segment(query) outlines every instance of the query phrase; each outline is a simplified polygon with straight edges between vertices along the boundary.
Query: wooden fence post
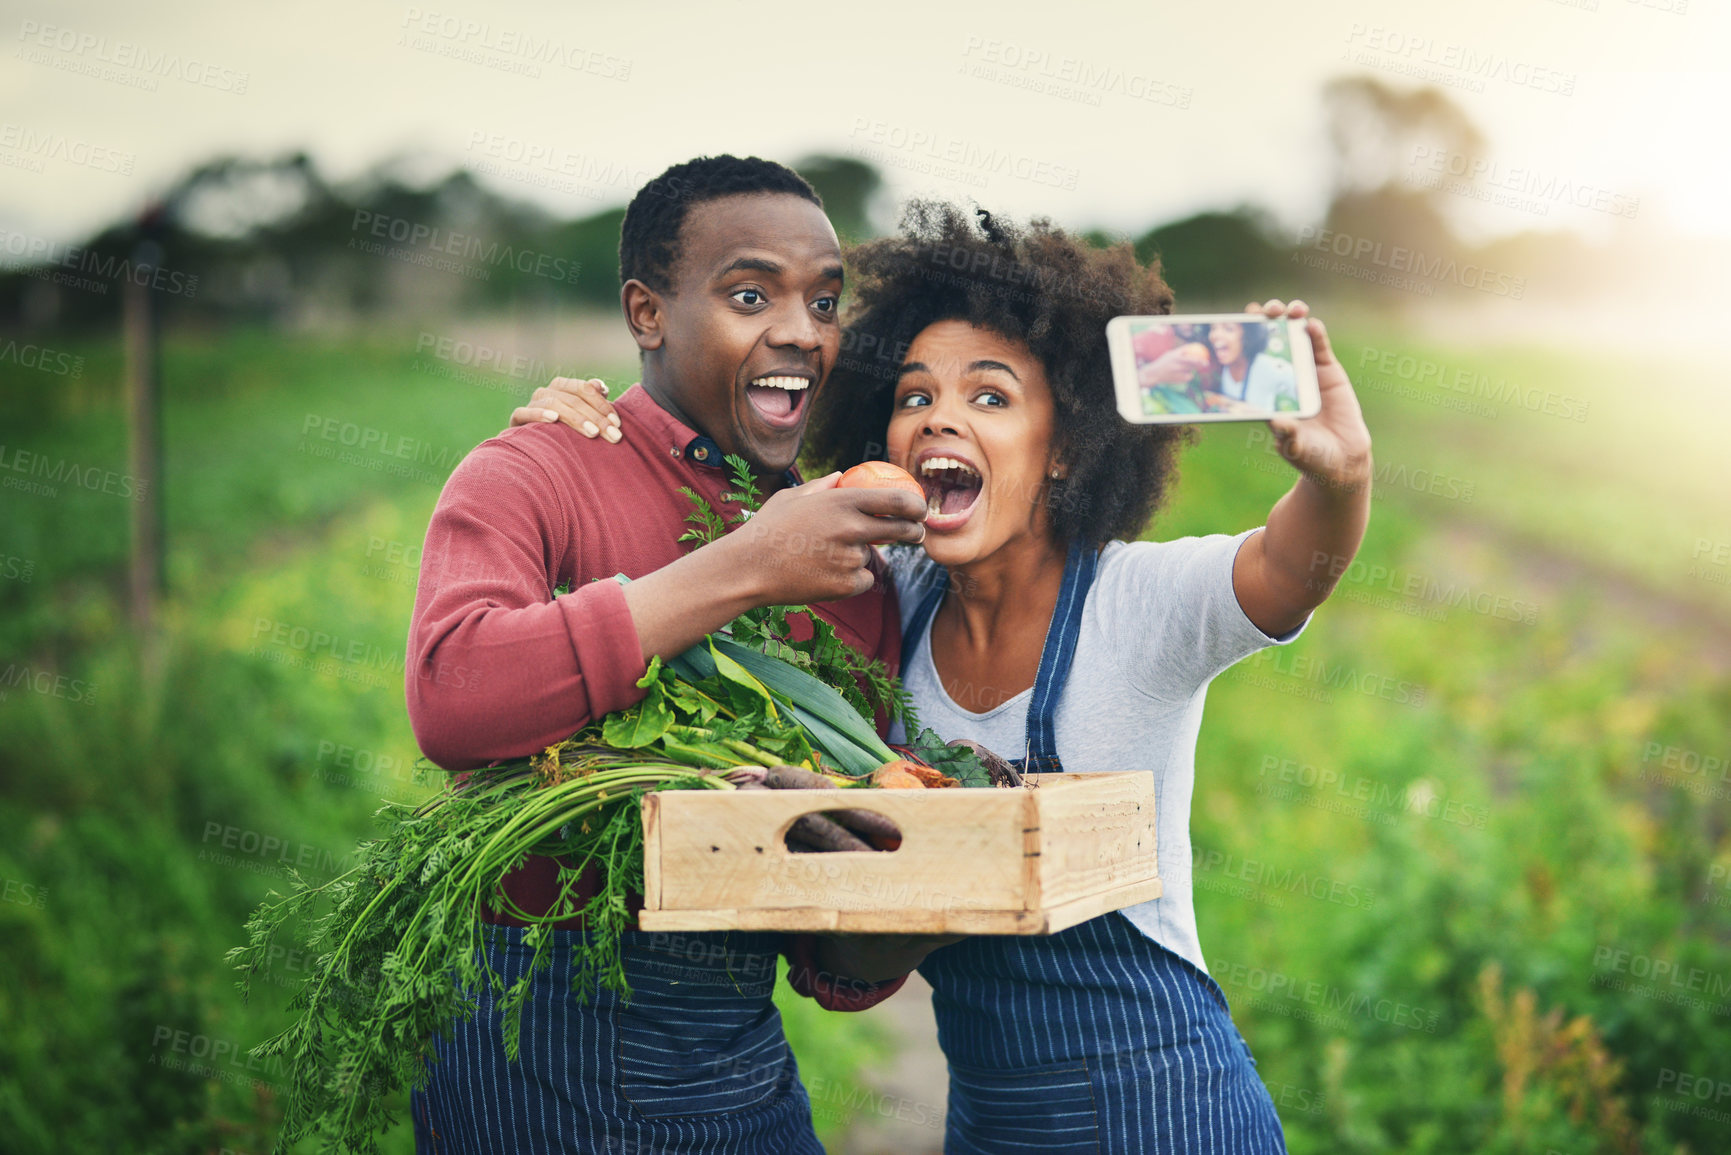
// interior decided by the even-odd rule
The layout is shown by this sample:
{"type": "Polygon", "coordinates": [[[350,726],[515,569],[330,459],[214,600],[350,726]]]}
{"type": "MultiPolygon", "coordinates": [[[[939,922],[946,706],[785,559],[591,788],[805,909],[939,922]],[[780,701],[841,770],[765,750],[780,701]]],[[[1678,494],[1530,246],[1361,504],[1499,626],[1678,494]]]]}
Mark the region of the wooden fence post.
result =
{"type": "Polygon", "coordinates": [[[129,468],[133,482],[129,583],[131,615],[137,632],[148,640],[155,632],[157,603],[165,588],[160,377],[160,327],[156,303],[151,296],[149,271],[160,259],[160,246],[144,241],[134,252],[132,275],[123,281],[123,322],[129,431],[129,468]]]}

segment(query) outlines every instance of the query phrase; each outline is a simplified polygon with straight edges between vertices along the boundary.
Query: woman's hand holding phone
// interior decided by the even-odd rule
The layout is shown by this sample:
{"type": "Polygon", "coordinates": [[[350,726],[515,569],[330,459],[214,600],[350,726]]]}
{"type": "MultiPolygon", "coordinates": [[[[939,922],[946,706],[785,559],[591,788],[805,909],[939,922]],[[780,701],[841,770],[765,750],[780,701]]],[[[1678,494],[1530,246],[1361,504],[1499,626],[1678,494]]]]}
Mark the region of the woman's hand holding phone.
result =
{"type": "Polygon", "coordinates": [[[1349,494],[1369,484],[1372,474],[1371,437],[1360,406],[1343,366],[1334,355],[1323,322],[1311,316],[1303,300],[1286,303],[1274,298],[1263,304],[1247,304],[1246,312],[1306,321],[1306,331],[1310,338],[1321,401],[1320,412],[1309,418],[1279,415],[1268,421],[1282,456],[1307,476],[1330,490],[1349,494]]]}
{"type": "Polygon", "coordinates": [[[1234,558],[1233,583],[1236,598],[1250,621],[1270,637],[1279,637],[1302,625],[1311,610],[1324,601],[1360,545],[1369,516],[1372,469],[1371,437],[1346,372],[1334,354],[1325,329],[1302,302],[1269,301],[1262,305],[1251,304],[1246,311],[1303,322],[1312,348],[1320,402],[1318,412],[1306,418],[1283,414],[1268,419],[1280,453],[1301,472],[1301,479],[1271,509],[1263,531],[1252,536],[1234,558]]]}

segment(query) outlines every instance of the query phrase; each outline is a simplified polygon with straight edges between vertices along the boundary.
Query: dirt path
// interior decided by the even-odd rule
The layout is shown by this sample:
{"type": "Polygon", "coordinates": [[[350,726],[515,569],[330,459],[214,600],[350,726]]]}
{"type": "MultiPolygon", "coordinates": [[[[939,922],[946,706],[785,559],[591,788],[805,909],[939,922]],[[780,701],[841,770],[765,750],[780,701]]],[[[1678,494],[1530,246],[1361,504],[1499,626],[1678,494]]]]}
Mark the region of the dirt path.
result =
{"type": "Polygon", "coordinates": [[[864,1080],[876,1094],[875,1100],[859,1103],[854,1124],[842,1143],[832,1149],[830,1155],[942,1155],[948,1073],[947,1065],[938,1044],[929,985],[917,974],[911,975],[901,991],[869,1013],[881,1017],[898,1037],[899,1050],[889,1071],[865,1074],[864,1080]]]}
{"type": "MultiPolygon", "coordinates": [[[[1689,637],[1691,647],[1716,676],[1731,674],[1731,589],[1700,580],[1698,593],[1659,589],[1613,568],[1539,542],[1487,522],[1458,520],[1436,522],[1433,534],[1416,549],[1434,569],[1448,567],[1448,559],[1465,559],[1492,554],[1503,572],[1496,581],[1525,590],[1544,609],[1554,611],[1565,601],[1585,596],[1594,602],[1594,618],[1613,618],[1649,633],[1689,637]]],[[[1471,582],[1484,576],[1456,569],[1457,574],[1471,582]]]]}

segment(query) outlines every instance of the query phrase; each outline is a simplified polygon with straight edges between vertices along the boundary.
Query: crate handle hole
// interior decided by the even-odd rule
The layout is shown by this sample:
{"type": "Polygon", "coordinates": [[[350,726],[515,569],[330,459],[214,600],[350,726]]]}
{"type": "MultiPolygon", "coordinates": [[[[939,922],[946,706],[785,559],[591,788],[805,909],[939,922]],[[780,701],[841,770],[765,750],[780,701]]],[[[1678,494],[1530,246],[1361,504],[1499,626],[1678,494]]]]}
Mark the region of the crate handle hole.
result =
{"type": "Polygon", "coordinates": [[[844,844],[851,838],[863,843],[873,851],[892,852],[899,849],[903,839],[899,827],[887,817],[874,811],[862,809],[832,809],[800,817],[793,821],[783,835],[783,844],[789,852],[797,854],[857,850],[857,846],[844,844]],[[807,821],[813,818],[821,818],[828,821],[817,823],[807,821]]]}

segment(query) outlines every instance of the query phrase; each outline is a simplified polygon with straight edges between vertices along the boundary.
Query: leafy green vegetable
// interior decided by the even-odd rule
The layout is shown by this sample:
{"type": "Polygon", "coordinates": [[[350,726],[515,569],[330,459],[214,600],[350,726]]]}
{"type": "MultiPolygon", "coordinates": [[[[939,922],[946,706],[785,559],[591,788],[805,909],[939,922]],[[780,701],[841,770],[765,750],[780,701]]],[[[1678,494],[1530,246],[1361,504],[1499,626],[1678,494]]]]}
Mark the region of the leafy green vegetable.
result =
{"type": "Polygon", "coordinates": [[[834,733],[870,758],[874,767],[894,758],[894,753],[879,739],[875,730],[834,688],[789,665],[725,639],[716,639],[711,646],[718,663],[728,656],[756,675],[773,690],[802,711],[801,721],[815,732],[834,733]],[[824,723],[822,732],[812,725],[812,716],[824,723]]]}
{"type": "Polygon", "coordinates": [[[759,700],[772,723],[777,718],[774,700],[762,683],[737,661],[718,649],[715,640],[710,640],[710,651],[717,668],[718,675],[734,686],[746,690],[751,705],[755,706],[759,700]]]}
{"type": "Polygon", "coordinates": [[[603,740],[607,745],[623,749],[633,749],[649,746],[662,737],[674,723],[674,717],[661,684],[658,680],[650,686],[648,696],[638,705],[608,716],[603,728],[603,740]]]}
{"type": "Polygon", "coordinates": [[[924,728],[912,737],[907,746],[923,762],[958,780],[961,787],[972,788],[991,787],[995,784],[979,756],[967,747],[946,745],[933,729],[924,728]]]}

